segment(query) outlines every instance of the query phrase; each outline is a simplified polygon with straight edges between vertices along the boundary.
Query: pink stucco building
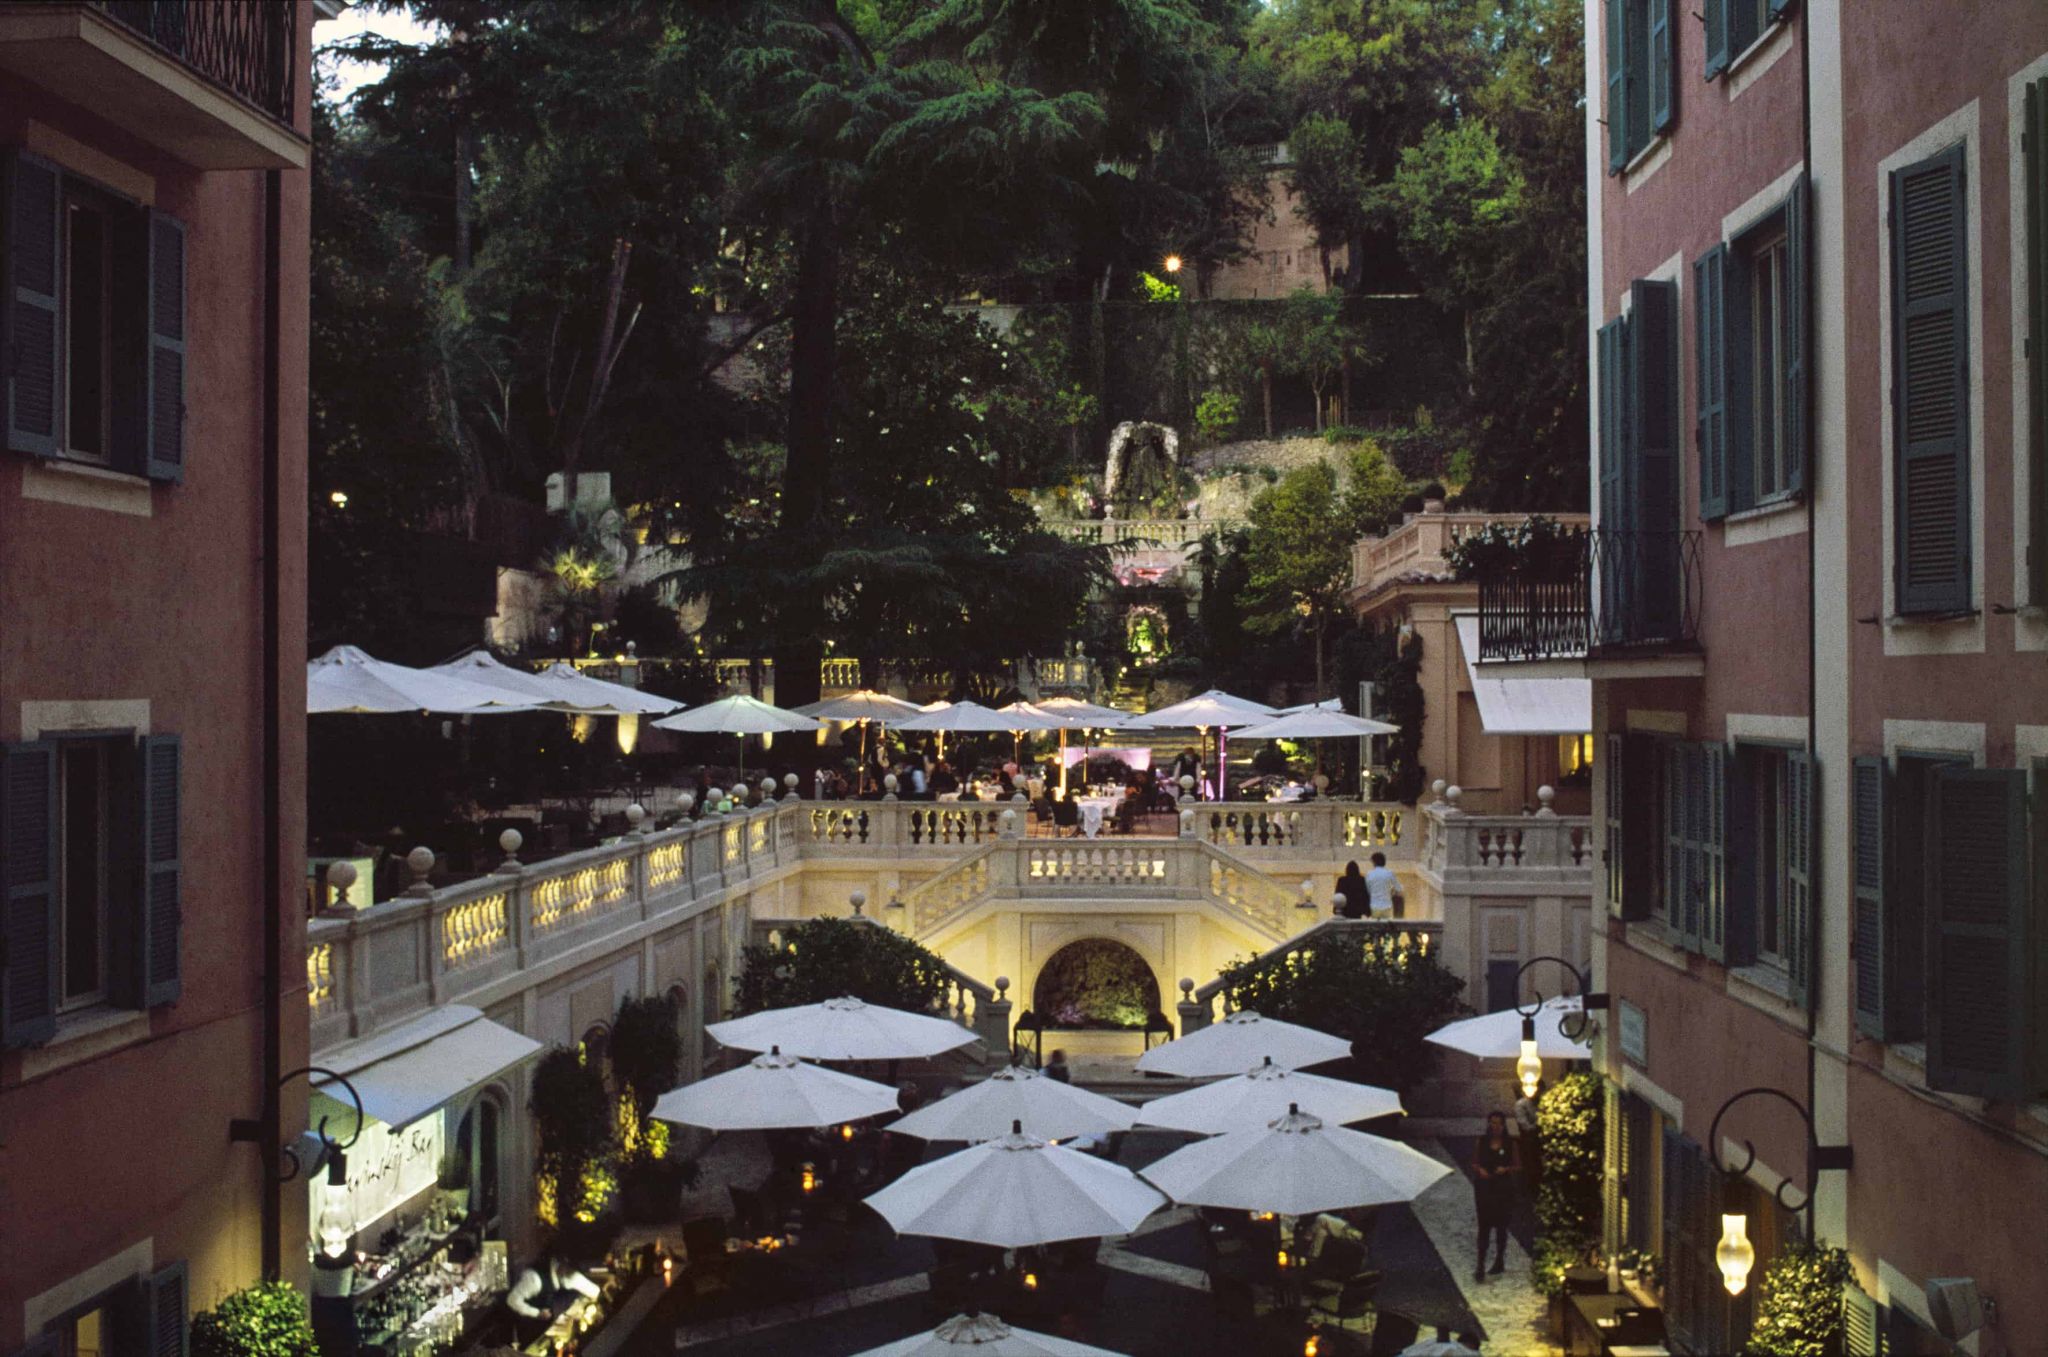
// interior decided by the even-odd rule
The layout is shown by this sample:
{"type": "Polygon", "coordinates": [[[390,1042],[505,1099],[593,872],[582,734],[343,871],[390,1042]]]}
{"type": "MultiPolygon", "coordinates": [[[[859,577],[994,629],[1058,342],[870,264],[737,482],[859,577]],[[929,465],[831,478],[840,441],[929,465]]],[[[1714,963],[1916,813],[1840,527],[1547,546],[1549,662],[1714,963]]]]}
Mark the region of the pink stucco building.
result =
{"type": "Polygon", "coordinates": [[[0,951],[0,1352],[181,1352],[188,1317],[278,1265],[282,1240],[305,1234],[286,1217],[275,1149],[303,1124],[304,1082],[275,1093],[306,1052],[302,913],[303,780],[309,33],[315,0],[35,0],[0,7],[0,164],[4,164],[4,448],[0,448],[0,951]],[[272,1148],[230,1140],[234,1120],[255,1119],[272,1148]]]}
{"type": "Polygon", "coordinates": [[[2032,1352],[2048,1341],[2041,1247],[2048,1205],[2048,631],[2048,8],[2032,0],[1933,5],[1907,0],[1588,0],[1586,84],[1595,533],[1577,559],[1489,579],[1479,599],[1482,669],[1591,677],[1608,917],[1595,939],[1593,988],[1612,996],[1595,1062],[1609,1082],[1607,1244],[1659,1256],[1655,1294],[1674,1349],[1726,1352],[1744,1341],[1758,1288],[1729,1297],[1713,1260],[1725,1213],[1745,1217],[1761,1269],[1796,1236],[1846,1247],[1857,1283],[1845,1296],[1850,1350],[2032,1352]]]}

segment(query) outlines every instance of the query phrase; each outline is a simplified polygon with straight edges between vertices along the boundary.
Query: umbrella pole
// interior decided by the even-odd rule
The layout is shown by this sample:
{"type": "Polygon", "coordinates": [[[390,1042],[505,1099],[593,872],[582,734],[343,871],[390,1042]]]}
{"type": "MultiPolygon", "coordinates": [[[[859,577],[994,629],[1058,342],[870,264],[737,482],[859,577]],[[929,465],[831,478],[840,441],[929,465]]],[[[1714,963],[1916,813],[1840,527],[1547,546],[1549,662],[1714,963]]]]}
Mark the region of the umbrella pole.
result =
{"type": "Polygon", "coordinates": [[[1068,763],[1065,756],[1067,747],[1067,731],[1063,726],[1059,733],[1060,763],[1060,793],[1062,800],[1066,798],[1068,790],[1068,763]]]}

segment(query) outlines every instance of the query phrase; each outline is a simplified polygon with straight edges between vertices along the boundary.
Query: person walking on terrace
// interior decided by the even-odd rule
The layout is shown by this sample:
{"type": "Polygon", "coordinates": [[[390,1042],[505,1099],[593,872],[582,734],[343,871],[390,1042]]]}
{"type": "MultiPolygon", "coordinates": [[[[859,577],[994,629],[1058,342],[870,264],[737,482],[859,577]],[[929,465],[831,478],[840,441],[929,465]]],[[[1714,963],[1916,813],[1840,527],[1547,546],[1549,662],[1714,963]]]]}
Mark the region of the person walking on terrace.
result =
{"type": "Polygon", "coordinates": [[[1486,1257],[1490,1235],[1496,1249],[1491,1271],[1496,1276],[1504,1271],[1508,1226],[1515,1198],[1515,1187],[1521,1172],[1521,1161],[1515,1139],[1508,1134],[1506,1113],[1495,1111],[1488,1113],[1485,1132],[1474,1151],[1470,1167],[1474,1176],[1478,1237],[1475,1279],[1483,1281],[1488,1274],[1486,1257]]]}
{"type": "Polygon", "coordinates": [[[1370,917],[1376,919],[1397,919],[1402,917],[1404,901],[1397,874],[1387,867],[1385,853],[1375,851],[1371,856],[1372,868],[1364,877],[1368,889],[1370,917]]]}
{"type": "Polygon", "coordinates": [[[1341,917],[1352,919],[1366,918],[1370,893],[1369,882],[1355,861],[1347,862],[1344,874],[1336,880],[1336,893],[1344,898],[1340,908],[1341,917]]]}

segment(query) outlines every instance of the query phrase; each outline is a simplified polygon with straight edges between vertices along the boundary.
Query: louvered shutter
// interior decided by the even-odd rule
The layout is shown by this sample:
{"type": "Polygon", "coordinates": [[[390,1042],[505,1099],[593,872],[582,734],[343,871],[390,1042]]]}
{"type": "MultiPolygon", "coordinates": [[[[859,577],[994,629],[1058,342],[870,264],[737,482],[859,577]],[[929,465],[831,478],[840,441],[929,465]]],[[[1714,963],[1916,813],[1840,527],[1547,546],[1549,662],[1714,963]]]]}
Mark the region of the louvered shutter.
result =
{"type": "Polygon", "coordinates": [[[59,347],[59,292],[62,273],[61,172],[51,163],[24,152],[14,152],[6,162],[5,280],[5,372],[7,445],[14,451],[50,457],[60,450],[61,366],[59,347]]]}
{"type": "Polygon", "coordinates": [[[1935,773],[1934,859],[1928,930],[1927,1077],[1931,1088],[1985,1097],[2019,1099],[2036,1093],[2026,1075],[2029,1005],[2028,949],[2039,944],[2029,913],[2025,774],[2018,770],[1943,767],[1935,773]]]}
{"type": "Polygon", "coordinates": [[[1623,352],[1627,320],[1618,318],[1601,327],[1597,334],[1599,394],[1598,428],[1600,480],[1599,527],[1603,532],[1625,529],[1628,525],[1628,455],[1624,416],[1626,400],[1623,352]]]}
{"type": "Polygon", "coordinates": [[[1673,638],[1678,634],[1682,575],[1679,558],[1680,444],[1678,402],[1678,288],[1672,281],[1637,280],[1633,283],[1626,363],[1629,380],[1628,436],[1631,455],[1634,535],[1602,582],[1624,582],[1623,596],[1604,609],[1610,622],[1603,629],[1608,640],[1638,642],[1673,638]]]}
{"type": "Polygon", "coordinates": [[[1672,749],[1682,775],[1682,875],[1678,884],[1682,892],[1684,941],[1688,950],[1703,951],[1705,924],[1705,839],[1708,817],[1705,810],[1706,772],[1704,746],[1687,742],[1672,749]]]}
{"type": "Polygon", "coordinates": [[[1603,759],[1605,834],[1606,899],[1610,916],[1625,919],[1632,917],[1628,908],[1625,890],[1624,808],[1626,804],[1624,770],[1624,735],[1609,732],[1605,737],[1603,759]]]}
{"type": "Polygon", "coordinates": [[[1769,0],[1768,9],[1770,18],[1775,21],[1784,19],[1789,13],[1797,0],[1769,0]]]}
{"type": "Polygon", "coordinates": [[[0,1045],[15,1047],[44,1042],[54,1035],[58,997],[59,947],[57,753],[53,743],[38,740],[0,748],[0,864],[4,864],[4,897],[0,897],[0,908],[4,908],[4,954],[0,954],[0,1045]]]}
{"type": "Polygon", "coordinates": [[[174,1002],[180,996],[182,968],[180,962],[181,912],[180,802],[181,748],[176,735],[150,735],[141,740],[142,832],[143,836],[140,905],[141,936],[137,954],[142,964],[141,1002],[145,1007],[174,1002]]]}
{"type": "Polygon", "coordinates": [[[1780,950],[1786,959],[1795,999],[1804,1007],[1811,1007],[1817,982],[1812,948],[1812,868],[1818,800],[1817,764],[1806,751],[1790,751],[1785,758],[1785,823],[1783,828],[1786,868],[1781,925],[1785,933],[1780,950]]]}
{"type": "Polygon", "coordinates": [[[1699,461],[1700,518],[1709,522],[1728,513],[1727,425],[1727,354],[1724,289],[1729,248],[1724,244],[1718,244],[1695,262],[1696,372],[1696,437],[1699,461]]]}
{"type": "Polygon", "coordinates": [[[152,208],[148,223],[150,247],[148,300],[149,340],[146,473],[153,480],[180,481],[184,473],[188,319],[186,287],[187,231],[182,221],[152,208]]]}
{"type": "Polygon", "coordinates": [[[1627,1246],[1623,1175],[1624,1149],[1622,1142],[1624,1127],[1620,1089],[1613,1082],[1603,1082],[1603,1145],[1602,1178],[1603,1239],[1605,1248],[1611,1253],[1627,1246]]]}
{"type": "Polygon", "coordinates": [[[1661,895],[1664,921],[1688,949],[1697,943],[1696,924],[1688,926],[1688,919],[1693,913],[1686,886],[1686,831],[1688,812],[1686,745],[1673,741],[1658,741],[1657,748],[1660,754],[1664,837],[1662,846],[1661,895]]]}
{"type": "Polygon", "coordinates": [[[1852,938],[1855,1018],[1859,1032],[1879,1040],[1892,1040],[1886,1021],[1893,947],[1885,910],[1889,870],[1888,800],[1889,769],[1885,758],[1865,756],[1854,759],[1852,772],[1853,896],[1852,938]]]}
{"type": "Polygon", "coordinates": [[[1635,1099],[1624,1091],[1607,1107],[1606,1114],[1615,1126],[1611,1138],[1616,1150],[1617,1197],[1619,1208],[1615,1240],[1620,1247],[1627,1248],[1639,1227],[1636,1217],[1637,1201],[1637,1179],[1640,1169],[1639,1159],[1645,1149],[1636,1139],[1632,1109],[1635,1099]]]}
{"type": "Polygon", "coordinates": [[[1725,745],[1710,741],[1701,745],[1702,783],[1701,814],[1703,818],[1700,838],[1704,875],[1702,905],[1701,950],[1712,959],[1726,961],[1726,813],[1727,760],[1725,745]]]}
{"type": "Polygon", "coordinates": [[[1707,79],[1712,79],[1726,69],[1730,60],[1730,0],[1703,0],[1703,17],[1705,32],[1705,57],[1704,74],[1707,79]]]}
{"type": "Polygon", "coordinates": [[[1785,331],[1780,337],[1786,407],[1780,416],[1785,422],[1785,491],[1793,495],[1808,491],[1810,471],[1809,426],[1811,355],[1811,325],[1808,251],[1809,187],[1806,173],[1799,174],[1783,206],[1787,245],[1783,305],[1785,331]]]}
{"type": "Polygon", "coordinates": [[[2025,126],[2022,137],[2026,208],[2027,314],[2028,417],[2026,427],[2030,495],[2027,558],[2030,602],[2048,607],[2048,77],[2031,83],[2025,91],[2025,126]]]}
{"type": "Polygon", "coordinates": [[[145,1357],[188,1357],[188,1286],[187,1265],[181,1261],[158,1271],[149,1278],[144,1290],[144,1308],[148,1326],[148,1344],[145,1357]]]}
{"type": "Polygon", "coordinates": [[[1962,611],[1971,604],[1967,378],[1968,348],[1962,146],[1958,146],[1892,175],[1893,373],[1896,520],[1896,607],[1903,614],[1962,611]]]}
{"type": "Polygon", "coordinates": [[[1650,129],[1653,134],[1666,134],[1677,124],[1678,96],[1675,78],[1675,31],[1671,20],[1673,0],[1648,0],[1648,71],[1650,110],[1650,129]]]}
{"type": "Polygon", "coordinates": [[[1725,876],[1724,935],[1723,961],[1731,967],[1752,964],[1757,958],[1757,905],[1755,894],[1756,825],[1752,780],[1754,775],[1753,754],[1746,756],[1738,745],[1726,778],[1724,801],[1724,835],[1735,870],[1725,876]]]}
{"type": "Polygon", "coordinates": [[[1626,34],[1627,0],[1607,0],[1604,42],[1606,66],[1606,116],[1608,135],[1610,172],[1617,173],[1626,166],[1632,153],[1628,136],[1626,34]]]}
{"type": "Polygon", "coordinates": [[[1882,1357],[1883,1347],[1877,1305],[1873,1298],[1852,1283],[1843,1287],[1843,1357],[1882,1357]]]}

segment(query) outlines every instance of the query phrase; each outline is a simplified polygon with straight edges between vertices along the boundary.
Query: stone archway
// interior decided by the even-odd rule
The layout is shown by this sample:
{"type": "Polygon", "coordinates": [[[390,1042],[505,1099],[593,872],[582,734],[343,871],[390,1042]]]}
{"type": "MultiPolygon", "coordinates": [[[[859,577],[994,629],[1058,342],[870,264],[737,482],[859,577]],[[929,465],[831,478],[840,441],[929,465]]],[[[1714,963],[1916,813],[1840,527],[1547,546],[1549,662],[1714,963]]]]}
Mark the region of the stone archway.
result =
{"type": "Polygon", "coordinates": [[[1099,936],[1074,940],[1059,948],[1042,966],[1032,988],[1032,1010],[1053,1030],[1143,1031],[1148,1017],[1162,1007],[1162,993],[1154,970],[1135,948],[1123,942],[1099,936]]]}

